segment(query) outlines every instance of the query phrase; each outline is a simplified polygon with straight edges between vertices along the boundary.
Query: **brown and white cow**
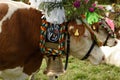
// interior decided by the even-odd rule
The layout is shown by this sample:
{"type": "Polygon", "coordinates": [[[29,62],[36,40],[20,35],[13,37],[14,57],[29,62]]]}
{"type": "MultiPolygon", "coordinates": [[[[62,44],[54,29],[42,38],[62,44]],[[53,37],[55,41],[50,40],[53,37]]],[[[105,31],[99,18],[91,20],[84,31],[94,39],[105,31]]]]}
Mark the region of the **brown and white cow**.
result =
{"type": "Polygon", "coordinates": [[[21,79],[20,76],[20,75],[22,71],[17,73],[16,70],[23,70],[23,71],[25,74],[23,76],[27,74],[29,74],[29,75],[36,71],[41,65],[41,61],[42,63],[43,56],[40,52],[39,47],[39,37],[40,31],[39,27],[41,26],[41,16],[42,16],[41,12],[35,9],[34,9],[28,5],[25,4],[21,2],[7,1],[0,1],[0,70],[3,70],[3,73],[0,73],[0,76],[4,75],[4,73],[8,72],[4,69],[8,69],[17,68],[14,70],[16,73],[14,74],[17,76],[19,76],[19,78],[17,79],[10,79],[10,75],[8,73],[8,79],[7,78],[7,76],[4,77],[6,78],[5,80],[23,80],[25,79],[21,79]]]}
{"type": "Polygon", "coordinates": [[[87,57],[89,58],[87,59],[91,61],[89,62],[93,62],[91,63],[95,65],[99,64],[99,62],[103,59],[103,55],[104,56],[102,51],[99,46],[98,46],[96,42],[94,44],[94,41],[92,37],[95,36],[91,34],[91,30],[87,29],[87,27],[84,27],[89,25],[87,24],[86,21],[83,20],[84,22],[84,24],[80,22],[82,21],[78,20],[77,19],[75,23],[75,20],[71,22],[70,23],[68,26],[68,30],[71,36],[70,37],[70,42],[71,40],[70,45],[71,45],[70,48],[70,54],[75,57],[79,59],[83,59],[87,57]],[[85,24],[87,25],[83,25],[85,24]]]}
{"type": "MultiPolygon", "coordinates": [[[[25,80],[28,75],[30,75],[39,69],[41,65],[43,57],[43,54],[40,53],[39,44],[40,27],[42,23],[41,20],[42,15],[41,12],[33,8],[29,5],[22,3],[23,2],[5,1],[1,0],[0,3],[0,72],[0,77],[1,77],[5,80],[25,80]]],[[[89,31],[85,29],[85,32],[83,36],[82,34],[82,37],[77,39],[77,42],[75,37],[71,37],[71,45],[70,49],[71,49],[73,56],[74,56],[80,59],[84,57],[89,49],[92,43],[91,35],[90,35],[89,31]]],[[[97,64],[101,62],[104,55],[101,53],[100,55],[99,52],[101,51],[97,45],[94,49],[88,58],[93,64],[97,64]],[[97,52],[94,52],[95,51],[97,52]]],[[[72,26],[71,29],[72,31],[72,26]]]]}

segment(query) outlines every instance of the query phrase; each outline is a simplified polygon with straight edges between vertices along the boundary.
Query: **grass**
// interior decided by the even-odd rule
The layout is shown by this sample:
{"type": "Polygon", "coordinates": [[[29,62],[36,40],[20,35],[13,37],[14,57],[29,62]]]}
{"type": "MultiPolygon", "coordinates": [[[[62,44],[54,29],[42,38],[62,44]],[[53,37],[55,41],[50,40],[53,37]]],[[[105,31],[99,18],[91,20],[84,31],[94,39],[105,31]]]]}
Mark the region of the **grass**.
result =
{"type": "MultiPolygon", "coordinates": [[[[76,59],[72,57],[71,58],[70,56],[69,61],[68,67],[66,73],[58,77],[56,80],[120,80],[120,68],[118,67],[117,67],[110,65],[104,64],[96,65],[98,66],[93,65],[87,61],[83,61],[76,59]]],[[[48,77],[47,76],[43,74],[44,69],[46,68],[46,64],[44,60],[41,67],[41,69],[35,76],[35,80],[48,80],[48,77]]]]}
{"type": "MultiPolygon", "coordinates": [[[[120,80],[120,68],[118,67],[117,67],[110,65],[102,64],[95,66],[86,61],[81,61],[72,57],[70,57],[67,71],[66,73],[58,77],[56,80],[120,80]]],[[[41,69],[35,77],[35,80],[47,80],[48,78],[47,79],[46,75],[43,74],[43,70],[44,70],[46,66],[44,65],[46,65],[44,61],[41,68],[41,69]]]]}

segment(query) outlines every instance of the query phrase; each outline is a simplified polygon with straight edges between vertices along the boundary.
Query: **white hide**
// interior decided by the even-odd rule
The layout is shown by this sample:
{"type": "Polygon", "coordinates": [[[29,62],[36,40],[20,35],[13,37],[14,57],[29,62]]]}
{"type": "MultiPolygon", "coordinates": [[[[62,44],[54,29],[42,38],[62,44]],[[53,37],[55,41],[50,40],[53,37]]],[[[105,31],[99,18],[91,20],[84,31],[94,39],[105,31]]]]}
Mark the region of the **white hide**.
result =
{"type": "Polygon", "coordinates": [[[27,74],[23,73],[23,68],[21,67],[17,67],[13,69],[8,69],[1,71],[0,72],[0,77],[4,80],[24,80],[28,79],[29,76],[27,74]]]}
{"type": "Polygon", "coordinates": [[[107,64],[114,65],[120,67],[120,40],[117,40],[117,42],[118,42],[116,46],[113,47],[103,46],[101,48],[103,51],[105,55],[105,60],[103,61],[107,64]]]}
{"type": "Polygon", "coordinates": [[[19,8],[25,8],[29,9],[31,7],[29,5],[25,4],[22,2],[17,2],[8,0],[2,1],[4,0],[0,0],[0,3],[10,3],[8,5],[9,9],[7,13],[0,22],[0,32],[2,32],[1,26],[2,26],[3,21],[7,20],[5,19],[10,19],[13,13],[19,8]],[[13,7],[13,5],[14,5],[14,6],[13,7]]]}

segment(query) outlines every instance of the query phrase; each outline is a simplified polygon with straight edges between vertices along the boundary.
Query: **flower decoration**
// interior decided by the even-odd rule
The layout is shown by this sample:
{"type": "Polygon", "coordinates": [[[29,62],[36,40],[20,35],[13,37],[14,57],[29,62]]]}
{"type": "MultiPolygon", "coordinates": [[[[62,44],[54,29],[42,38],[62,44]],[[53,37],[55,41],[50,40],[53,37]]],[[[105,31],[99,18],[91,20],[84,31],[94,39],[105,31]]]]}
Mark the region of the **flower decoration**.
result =
{"type": "Polygon", "coordinates": [[[80,6],[80,0],[75,0],[77,1],[73,2],[74,7],[79,8],[80,6]]]}
{"type": "Polygon", "coordinates": [[[66,16],[68,20],[74,19],[80,16],[81,15],[85,14],[87,11],[93,12],[94,11],[94,7],[92,7],[96,5],[92,3],[94,3],[93,0],[70,0],[63,3],[66,13],[66,16]]]}
{"type": "Polygon", "coordinates": [[[86,12],[92,12],[90,13],[96,12],[97,8],[96,10],[96,6],[97,4],[92,0],[59,0],[61,1],[57,0],[56,2],[56,0],[53,2],[44,2],[40,4],[42,5],[39,6],[41,10],[47,11],[47,14],[50,14],[50,12],[57,8],[62,9],[64,8],[65,12],[66,19],[69,20],[73,20],[80,17],[81,15],[85,15],[86,12]]]}
{"type": "Polygon", "coordinates": [[[92,7],[90,7],[89,10],[90,12],[94,12],[95,9],[92,7]]]}

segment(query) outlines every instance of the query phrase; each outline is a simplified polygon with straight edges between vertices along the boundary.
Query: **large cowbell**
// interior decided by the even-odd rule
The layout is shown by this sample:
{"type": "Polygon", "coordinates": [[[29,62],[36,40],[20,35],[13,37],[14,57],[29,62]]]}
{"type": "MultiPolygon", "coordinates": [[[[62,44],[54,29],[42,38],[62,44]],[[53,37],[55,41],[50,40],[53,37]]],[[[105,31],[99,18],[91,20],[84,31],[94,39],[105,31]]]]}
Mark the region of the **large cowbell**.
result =
{"type": "Polygon", "coordinates": [[[61,75],[59,74],[64,73],[64,70],[62,62],[62,55],[66,54],[65,53],[65,41],[66,29],[64,25],[62,23],[61,25],[55,24],[51,24],[47,22],[45,21],[47,20],[43,20],[43,23],[41,27],[39,28],[41,28],[40,41],[40,48],[42,53],[45,54],[46,57],[48,58],[47,63],[47,67],[45,71],[45,74],[49,76],[61,75]]]}
{"type": "Polygon", "coordinates": [[[64,73],[65,73],[65,71],[63,67],[62,60],[63,59],[59,56],[55,57],[55,58],[54,60],[52,56],[50,56],[49,58],[48,56],[47,62],[47,66],[45,70],[44,69],[44,74],[46,74],[48,76],[58,76],[64,73]]]}

